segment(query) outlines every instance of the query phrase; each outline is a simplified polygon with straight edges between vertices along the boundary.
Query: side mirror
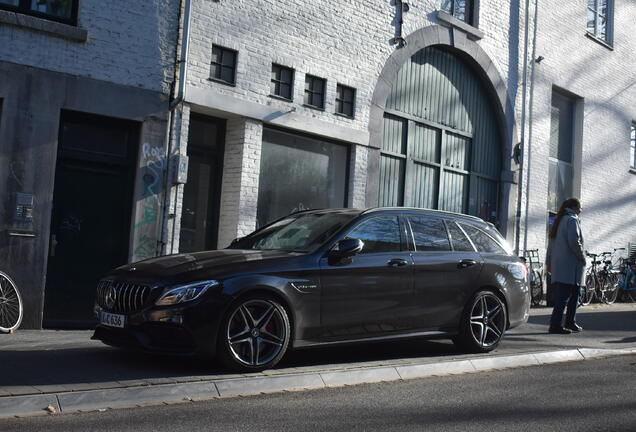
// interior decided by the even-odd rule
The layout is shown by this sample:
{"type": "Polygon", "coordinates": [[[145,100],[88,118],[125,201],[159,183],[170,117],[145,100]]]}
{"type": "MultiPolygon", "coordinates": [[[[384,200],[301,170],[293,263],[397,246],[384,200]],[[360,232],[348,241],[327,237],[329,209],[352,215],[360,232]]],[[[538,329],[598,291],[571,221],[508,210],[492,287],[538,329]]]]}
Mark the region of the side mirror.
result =
{"type": "Polygon", "coordinates": [[[230,247],[238,243],[242,238],[240,237],[233,239],[230,244],[229,247],[230,247]]]}
{"type": "Polygon", "coordinates": [[[328,254],[328,260],[330,265],[347,264],[351,262],[351,257],[361,252],[365,243],[358,239],[349,239],[340,240],[328,254]]]}

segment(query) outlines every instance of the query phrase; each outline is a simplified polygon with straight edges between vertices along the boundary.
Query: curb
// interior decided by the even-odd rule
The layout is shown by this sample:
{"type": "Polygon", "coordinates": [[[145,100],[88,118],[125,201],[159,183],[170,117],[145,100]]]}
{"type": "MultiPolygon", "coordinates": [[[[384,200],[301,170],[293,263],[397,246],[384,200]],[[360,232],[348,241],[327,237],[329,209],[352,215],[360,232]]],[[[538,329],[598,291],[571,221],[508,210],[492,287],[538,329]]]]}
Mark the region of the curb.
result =
{"type": "Polygon", "coordinates": [[[530,366],[534,366],[636,353],[636,348],[624,350],[618,349],[601,349],[582,348],[568,350],[532,353],[494,357],[483,357],[470,360],[459,360],[425,364],[417,364],[336,371],[229,379],[200,382],[131,387],[114,389],[81,391],[21,396],[0,397],[0,418],[40,415],[48,414],[47,407],[53,407],[57,413],[65,413],[162,404],[269,393],[326,388],[360,384],[386,382],[446,375],[453,375],[530,366]]]}

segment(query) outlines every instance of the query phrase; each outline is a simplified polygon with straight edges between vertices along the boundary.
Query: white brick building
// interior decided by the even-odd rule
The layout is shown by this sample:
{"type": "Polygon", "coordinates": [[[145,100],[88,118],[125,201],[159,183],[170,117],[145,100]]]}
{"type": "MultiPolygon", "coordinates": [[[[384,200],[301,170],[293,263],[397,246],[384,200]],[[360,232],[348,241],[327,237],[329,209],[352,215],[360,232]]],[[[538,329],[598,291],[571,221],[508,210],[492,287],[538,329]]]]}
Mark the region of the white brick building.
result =
{"type": "MultiPolygon", "coordinates": [[[[348,147],[345,206],[363,207],[389,203],[428,206],[424,197],[413,197],[414,190],[425,188],[426,180],[408,187],[409,168],[392,173],[383,163],[389,160],[387,118],[411,109],[402,119],[442,130],[445,138],[464,133],[475,153],[481,145],[499,160],[495,176],[483,174],[490,168],[465,170],[466,182],[449,191],[441,187],[434,198],[437,207],[468,212],[493,220],[518,249],[544,248],[549,217],[548,205],[550,144],[558,145],[558,134],[551,136],[551,121],[558,131],[559,117],[550,119],[554,97],[573,108],[571,118],[561,118],[562,129],[572,130],[562,146],[570,146],[571,160],[559,196],[552,184],[552,202],[567,195],[581,196],[585,210],[583,221],[590,251],[624,246],[636,237],[636,172],[630,166],[630,135],[635,119],[636,69],[633,2],[618,0],[611,2],[606,35],[601,27],[586,28],[587,13],[594,18],[605,2],[574,2],[546,4],[529,1],[468,2],[467,16],[453,17],[439,9],[461,16],[461,2],[411,0],[407,12],[401,2],[241,1],[228,2],[192,1],[192,19],[185,100],[191,112],[215,118],[226,126],[225,159],[218,153],[220,200],[212,212],[218,212],[218,234],[210,235],[222,248],[234,237],[245,235],[263,221],[257,215],[278,202],[259,198],[259,181],[277,175],[266,158],[270,144],[259,128],[312,137],[319,142],[339,143],[348,147]],[[475,114],[464,102],[470,122],[467,129],[440,121],[423,92],[444,103],[462,100],[461,90],[443,97],[441,84],[403,84],[413,75],[414,54],[432,47],[451,54],[451,68],[464,68],[482,88],[465,91],[481,94],[481,106],[490,105],[495,122],[481,129],[497,129],[498,148],[486,146],[496,138],[480,140],[475,114]],[[307,106],[305,95],[307,74],[326,80],[323,109],[307,106]],[[336,115],[336,85],[355,88],[355,116],[336,115]],[[279,98],[271,78],[281,65],[294,73],[289,97],[279,98]],[[471,189],[479,176],[497,182],[495,199],[483,200],[490,193],[471,189]],[[392,186],[398,194],[388,198],[384,189],[390,176],[407,178],[406,183],[392,186]],[[395,91],[418,92],[419,102],[395,101],[395,91]],[[462,207],[440,198],[443,194],[464,193],[462,207]],[[221,77],[223,56],[235,67],[226,78],[221,77]],[[416,109],[430,114],[415,116],[409,103],[424,106],[416,109]],[[410,58],[412,72],[403,72],[410,58]],[[398,36],[405,37],[406,45],[400,44],[398,36]]],[[[447,73],[445,78],[457,89],[462,80],[447,73]]],[[[422,61],[432,64],[435,53],[430,55],[422,61]]],[[[454,173],[448,165],[438,169],[454,173]]]]}

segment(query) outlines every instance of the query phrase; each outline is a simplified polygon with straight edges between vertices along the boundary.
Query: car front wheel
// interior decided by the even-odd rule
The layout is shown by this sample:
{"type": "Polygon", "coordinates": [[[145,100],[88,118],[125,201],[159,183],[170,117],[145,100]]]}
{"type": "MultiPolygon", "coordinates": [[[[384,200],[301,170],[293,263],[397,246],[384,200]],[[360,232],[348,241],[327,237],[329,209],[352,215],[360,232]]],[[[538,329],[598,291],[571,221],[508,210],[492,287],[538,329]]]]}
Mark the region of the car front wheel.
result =
{"type": "Polygon", "coordinates": [[[238,301],[230,308],[223,321],[220,332],[218,352],[219,358],[224,365],[234,370],[257,372],[274,367],[283,357],[288,347],[291,333],[289,319],[285,309],[274,299],[259,295],[243,298],[238,301]]]}
{"type": "Polygon", "coordinates": [[[469,352],[482,353],[488,352],[494,350],[498,345],[503,337],[507,324],[507,311],[504,303],[499,296],[490,291],[478,291],[468,303],[464,311],[460,325],[460,332],[453,340],[456,345],[461,349],[469,352]]]}

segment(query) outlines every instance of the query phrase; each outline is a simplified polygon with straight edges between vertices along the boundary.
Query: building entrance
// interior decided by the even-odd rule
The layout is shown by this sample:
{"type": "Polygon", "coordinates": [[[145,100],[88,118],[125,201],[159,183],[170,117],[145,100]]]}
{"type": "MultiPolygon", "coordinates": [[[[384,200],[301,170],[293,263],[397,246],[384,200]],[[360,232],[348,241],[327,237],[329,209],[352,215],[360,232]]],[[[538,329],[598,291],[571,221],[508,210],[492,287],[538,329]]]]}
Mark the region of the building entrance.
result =
{"type": "Polygon", "coordinates": [[[84,327],[92,325],[94,321],[93,309],[95,292],[98,280],[110,270],[127,262],[128,255],[135,159],[137,154],[138,128],[137,123],[72,112],[63,112],[60,125],[58,152],[52,212],[43,322],[45,327],[84,327]]]}

